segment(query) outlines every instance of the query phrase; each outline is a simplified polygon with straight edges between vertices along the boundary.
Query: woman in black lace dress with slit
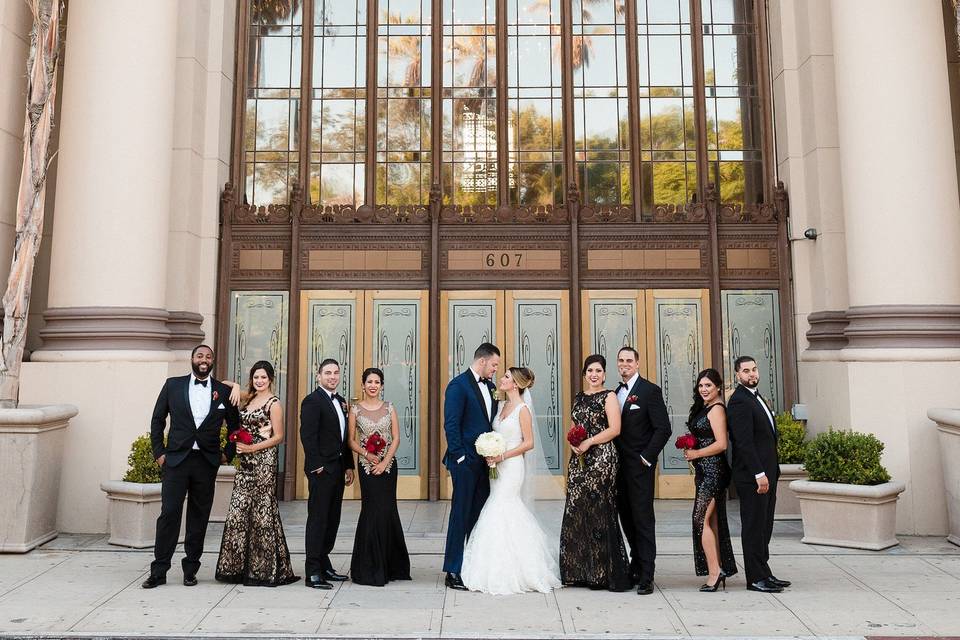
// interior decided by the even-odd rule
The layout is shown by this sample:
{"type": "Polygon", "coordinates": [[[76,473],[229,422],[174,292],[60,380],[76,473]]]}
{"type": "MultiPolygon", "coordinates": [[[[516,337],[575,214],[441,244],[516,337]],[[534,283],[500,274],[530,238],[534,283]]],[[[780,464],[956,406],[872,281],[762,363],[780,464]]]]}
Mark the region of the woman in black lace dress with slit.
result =
{"type": "Polygon", "coordinates": [[[694,394],[694,402],[689,414],[688,427],[697,440],[697,448],[684,450],[684,457],[694,465],[696,492],[693,513],[693,544],[696,575],[708,577],[706,583],[700,587],[700,591],[716,591],[719,586],[725,586],[725,579],[737,572],[726,516],[726,490],[731,479],[731,472],[726,458],[727,438],[726,412],[720,396],[722,388],[722,378],[716,369],[706,369],[698,374],[694,394]]]}
{"type": "Polygon", "coordinates": [[[572,447],[568,468],[567,494],[561,530],[560,553],[561,582],[565,585],[626,592],[631,585],[628,573],[628,561],[617,513],[617,475],[620,463],[617,449],[612,441],[620,432],[620,408],[614,391],[604,388],[606,360],[600,355],[592,355],[585,359],[583,370],[584,390],[575,397],[572,412],[572,422],[584,426],[588,437],[577,447],[572,447]]]}

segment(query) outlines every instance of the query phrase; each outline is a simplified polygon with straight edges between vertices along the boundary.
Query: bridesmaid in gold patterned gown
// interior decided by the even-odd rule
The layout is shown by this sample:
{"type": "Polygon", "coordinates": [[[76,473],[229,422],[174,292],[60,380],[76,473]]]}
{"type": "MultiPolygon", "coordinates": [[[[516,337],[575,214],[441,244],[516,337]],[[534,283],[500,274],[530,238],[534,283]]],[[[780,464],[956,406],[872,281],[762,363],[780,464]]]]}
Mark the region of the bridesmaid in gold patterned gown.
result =
{"type": "Polygon", "coordinates": [[[348,427],[350,448],[359,455],[360,466],[358,474],[361,491],[361,508],[356,531],[350,573],[353,583],[382,587],[391,580],[411,580],[410,563],[396,501],[398,468],[394,458],[399,445],[399,426],[396,412],[391,404],[380,397],[383,386],[383,371],[372,366],[362,373],[363,398],[351,406],[348,427]],[[379,452],[371,452],[367,447],[371,437],[379,435],[384,444],[379,452]]]}
{"type": "Polygon", "coordinates": [[[240,410],[241,428],[251,435],[252,444],[237,443],[237,450],[240,460],[225,524],[215,578],[220,582],[239,583],[249,586],[280,586],[298,581],[299,577],[294,575],[276,500],[276,479],[278,464],[278,446],[284,439],[284,429],[280,404],[272,389],[275,376],[274,368],[268,361],[258,361],[252,366],[244,407],[240,410]]]}
{"type": "Polygon", "coordinates": [[[572,447],[568,468],[567,495],[561,530],[560,555],[561,579],[564,585],[623,591],[628,590],[631,585],[628,573],[629,564],[618,518],[616,480],[619,467],[619,455],[612,440],[620,433],[620,409],[615,392],[604,388],[606,360],[602,355],[595,354],[586,358],[583,368],[584,390],[576,395],[572,411],[572,423],[584,426],[588,437],[577,447],[572,447]]]}

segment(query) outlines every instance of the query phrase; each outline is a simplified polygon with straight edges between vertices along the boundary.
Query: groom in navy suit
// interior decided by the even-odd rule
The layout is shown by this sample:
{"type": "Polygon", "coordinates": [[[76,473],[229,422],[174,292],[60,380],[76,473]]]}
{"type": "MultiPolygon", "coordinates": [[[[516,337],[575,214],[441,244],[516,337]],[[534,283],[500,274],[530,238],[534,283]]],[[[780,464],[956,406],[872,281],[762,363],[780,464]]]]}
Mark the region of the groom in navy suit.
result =
{"type": "Polygon", "coordinates": [[[500,351],[494,344],[483,343],[475,350],[473,363],[468,369],[450,381],[445,391],[444,408],[444,427],[448,448],[443,460],[451,475],[453,486],[443,569],[446,573],[445,586],[455,589],[467,590],[460,576],[465,542],[477,521],[490,490],[486,462],[476,451],[475,442],[480,435],[491,430],[491,423],[498,410],[494,384],[491,379],[500,365],[500,351]]]}

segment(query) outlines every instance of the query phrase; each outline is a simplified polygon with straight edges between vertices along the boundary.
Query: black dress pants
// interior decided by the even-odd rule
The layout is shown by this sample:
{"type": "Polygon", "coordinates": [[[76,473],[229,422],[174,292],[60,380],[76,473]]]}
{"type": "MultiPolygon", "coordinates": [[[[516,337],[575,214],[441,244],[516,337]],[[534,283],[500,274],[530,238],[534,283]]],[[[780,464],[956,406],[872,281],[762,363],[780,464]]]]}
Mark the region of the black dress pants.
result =
{"type": "Polygon", "coordinates": [[[645,465],[641,462],[631,462],[621,457],[621,468],[618,475],[618,489],[617,502],[621,525],[626,536],[630,552],[630,576],[642,584],[653,582],[655,572],[656,546],[654,501],[655,479],[654,469],[645,465]]]}
{"type": "Polygon", "coordinates": [[[308,508],[305,532],[305,575],[307,579],[333,569],[329,556],[335,544],[341,517],[342,502],[345,483],[343,471],[334,465],[329,465],[320,473],[308,473],[308,508]]]}
{"type": "Polygon", "coordinates": [[[164,466],[162,470],[161,513],[157,521],[154,553],[156,558],[151,564],[151,575],[165,576],[171,565],[171,560],[176,547],[181,524],[184,500],[187,499],[186,530],[184,544],[185,558],[181,561],[184,575],[195,575],[200,567],[200,557],[203,551],[204,540],[214,496],[218,466],[212,465],[200,451],[194,450],[176,467],[164,466]]]}
{"type": "Polygon", "coordinates": [[[769,565],[769,544],[772,536],[776,498],[776,480],[772,480],[767,494],[757,494],[757,483],[736,482],[736,488],[740,500],[741,532],[746,582],[750,584],[766,579],[772,575],[769,565]]]}

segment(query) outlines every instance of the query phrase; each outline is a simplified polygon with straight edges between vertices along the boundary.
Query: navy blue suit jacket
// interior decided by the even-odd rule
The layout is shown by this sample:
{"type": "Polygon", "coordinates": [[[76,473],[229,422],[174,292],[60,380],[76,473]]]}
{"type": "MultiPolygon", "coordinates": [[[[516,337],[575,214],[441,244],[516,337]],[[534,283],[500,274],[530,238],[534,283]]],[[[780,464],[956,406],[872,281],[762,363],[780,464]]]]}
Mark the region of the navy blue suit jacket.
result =
{"type": "MultiPolygon", "coordinates": [[[[448,469],[454,468],[461,457],[465,457],[464,463],[475,463],[481,459],[475,448],[475,441],[482,434],[491,430],[491,421],[484,407],[483,396],[470,368],[452,379],[445,390],[444,407],[444,429],[448,447],[443,460],[448,469]]],[[[498,403],[492,389],[490,394],[493,401],[490,416],[496,415],[498,403]]]]}

